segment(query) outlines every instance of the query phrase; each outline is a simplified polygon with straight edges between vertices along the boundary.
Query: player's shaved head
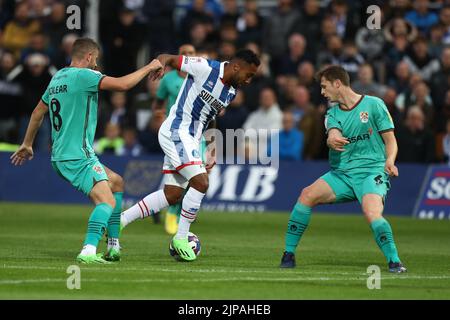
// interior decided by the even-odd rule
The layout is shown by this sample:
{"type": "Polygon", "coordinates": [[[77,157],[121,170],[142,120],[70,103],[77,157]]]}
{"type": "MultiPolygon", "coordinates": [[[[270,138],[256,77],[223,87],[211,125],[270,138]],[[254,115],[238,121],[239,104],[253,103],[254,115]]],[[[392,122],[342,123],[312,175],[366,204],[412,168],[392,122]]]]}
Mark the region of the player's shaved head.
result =
{"type": "Polygon", "coordinates": [[[72,59],[80,60],[84,58],[86,54],[100,51],[100,48],[98,44],[93,40],[89,38],[80,38],[75,41],[73,45],[72,52],[72,59]]]}
{"type": "Polygon", "coordinates": [[[323,78],[326,80],[330,82],[334,82],[336,80],[340,80],[342,84],[346,86],[350,86],[350,79],[349,75],[345,69],[340,66],[336,65],[332,65],[327,67],[326,67],[318,72],[317,71],[316,78],[316,79],[319,83],[323,78]]]}
{"type": "Polygon", "coordinates": [[[178,51],[179,55],[192,56],[193,56],[196,54],[196,50],[194,46],[191,44],[184,44],[180,46],[178,51]]]}

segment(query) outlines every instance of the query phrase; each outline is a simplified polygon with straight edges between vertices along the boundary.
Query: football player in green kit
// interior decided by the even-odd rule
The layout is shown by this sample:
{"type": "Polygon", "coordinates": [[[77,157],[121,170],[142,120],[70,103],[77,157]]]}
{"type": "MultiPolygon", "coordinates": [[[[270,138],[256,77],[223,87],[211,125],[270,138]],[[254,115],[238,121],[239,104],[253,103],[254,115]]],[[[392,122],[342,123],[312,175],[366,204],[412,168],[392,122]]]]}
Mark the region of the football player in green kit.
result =
{"type": "Polygon", "coordinates": [[[317,73],[317,80],[320,81],[322,95],[335,105],[328,110],[325,120],[325,125],[328,136],[327,141],[331,170],[302,191],[298,200],[291,213],[285,239],[285,251],[282,258],[280,268],[295,268],[295,251],[300,239],[309,223],[312,208],[320,204],[345,202],[359,200],[362,210],[369,224],[376,242],[386,258],[389,272],[399,273],[407,271],[399,258],[390,223],[382,216],[385,198],[390,187],[389,178],[398,176],[398,170],[395,164],[398,149],[392,119],[383,101],[376,97],[357,94],[350,87],[349,75],[342,67],[331,65],[317,73]]]}
{"type": "Polygon", "coordinates": [[[51,160],[54,170],[63,178],[90,198],[95,205],[89,219],[86,237],[81,252],[77,257],[77,261],[81,263],[107,263],[120,260],[120,250],[119,241],[121,206],[123,190],[123,181],[120,176],[99,162],[92,147],[97,123],[98,99],[98,90],[104,90],[125,91],[131,89],[149,74],[153,79],[162,66],[159,61],[155,60],[138,70],[125,76],[117,78],[106,76],[95,70],[100,50],[98,44],[91,39],[82,38],[75,41],[72,51],[72,60],[70,66],[60,70],[54,75],[40,101],[34,110],[22,145],[11,157],[13,165],[22,165],[25,161],[33,158],[33,141],[46,113],[49,112],[52,128],[52,149],[51,160]],[[96,252],[99,241],[106,230],[108,235],[108,247],[105,255],[96,252]]]}

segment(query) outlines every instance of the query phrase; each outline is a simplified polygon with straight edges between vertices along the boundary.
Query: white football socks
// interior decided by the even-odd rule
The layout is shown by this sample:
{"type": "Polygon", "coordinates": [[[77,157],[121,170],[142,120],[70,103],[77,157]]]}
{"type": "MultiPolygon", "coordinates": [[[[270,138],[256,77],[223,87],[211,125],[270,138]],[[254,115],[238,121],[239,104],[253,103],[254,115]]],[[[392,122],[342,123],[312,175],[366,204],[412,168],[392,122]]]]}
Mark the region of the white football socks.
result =
{"type": "Polygon", "coordinates": [[[107,249],[107,250],[111,250],[109,249],[113,248],[117,250],[121,250],[120,249],[119,239],[117,238],[108,238],[107,249]]]}
{"type": "Polygon", "coordinates": [[[96,252],[96,247],[92,245],[88,244],[84,246],[83,247],[83,248],[80,254],[83,255],[90,255],[94,254],[95,256],[96,252]]]}
{"type": "Polygon", "coordinates": [[[175,236],[176,239],[186,239],[192,222],[195,221],[196,217],[202,201],[205,194],[200,192],[195,189],[191,187],[189,188],[184,197],[182,203],[182,209],[179,221],[178,230],[175,236]]]}
{"type": "Polygon", "coordinates": [[[133,206],[121,214],[121,223],[124,227],[130,223],[138,219],[143,219],[158,212],[163,209],[169,205],[166,198],[163,190],[162,189],[148,195],[143,199],[133,206]]]}

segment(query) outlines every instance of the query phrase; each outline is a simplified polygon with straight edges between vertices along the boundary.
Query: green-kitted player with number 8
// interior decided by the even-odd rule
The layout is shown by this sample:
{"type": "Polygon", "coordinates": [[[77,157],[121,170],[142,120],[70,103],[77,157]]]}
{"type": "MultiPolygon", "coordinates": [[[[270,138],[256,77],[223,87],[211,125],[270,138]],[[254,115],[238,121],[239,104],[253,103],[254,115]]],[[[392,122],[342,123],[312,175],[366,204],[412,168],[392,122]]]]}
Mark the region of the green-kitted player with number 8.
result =
{"type": "Polygon", "coordinates": [[[117,78],[106,76],[95,70],[100,49],[96,42],[86,37],[75,41],[72,51],[72,61],[70,66],[60,70],[54,75],[40,101],[33,112],[30,121],[23,143],[20,147],[11,157],[12,163],[16,165],[22,165],[25,161],[33,158],[33,141],[46,113],[49,112],[52,128],[52,152],[51,159],[53,168],[58,174],[91,199],[96,206],[89,219],[87,232],[82,250],[76,260],[81,263],[106,263],[120,260],[120,252],[119,239],[121,207],[123,188],[123,180],[119,175],[100,163],[92,147],[97,124],[98,94],[99,89],[106,90],[122,91],[129,90],[149,74],[155,80],[159,75],[158,71],[163,67],[158,60],[154,60],[142,68],[128,75],[117,78]],[[97,254],[97,245],[106,229],[108,236],[108,246],[106,254],[97,254]]]}

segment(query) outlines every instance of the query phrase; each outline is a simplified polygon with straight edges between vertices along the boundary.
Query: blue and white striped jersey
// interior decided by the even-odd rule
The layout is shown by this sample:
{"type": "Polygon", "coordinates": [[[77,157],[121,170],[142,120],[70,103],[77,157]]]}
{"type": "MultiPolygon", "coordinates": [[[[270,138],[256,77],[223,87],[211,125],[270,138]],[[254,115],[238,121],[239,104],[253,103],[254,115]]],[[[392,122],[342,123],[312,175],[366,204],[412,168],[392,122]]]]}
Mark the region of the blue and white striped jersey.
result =
{"type": "Polygon", "coordinates": [[[185,135],[188,134],[197,140],[201,139],[202,134],[206,129],[210,121],[214,119],[221,109],[227,107],[234,98],[236,94],[236,90],[231,86],[225,85],[221,80],[224,73],[224,67],[227,62],[220,62],[199,57],[192,57],[180,56],[180,60],[178,66],[179,70],[188,74],[184,81],[179,93],[177,99],[161,129],[162,130],[169,130],[173,140],[179,139],[179,134],[185,135]]]}

